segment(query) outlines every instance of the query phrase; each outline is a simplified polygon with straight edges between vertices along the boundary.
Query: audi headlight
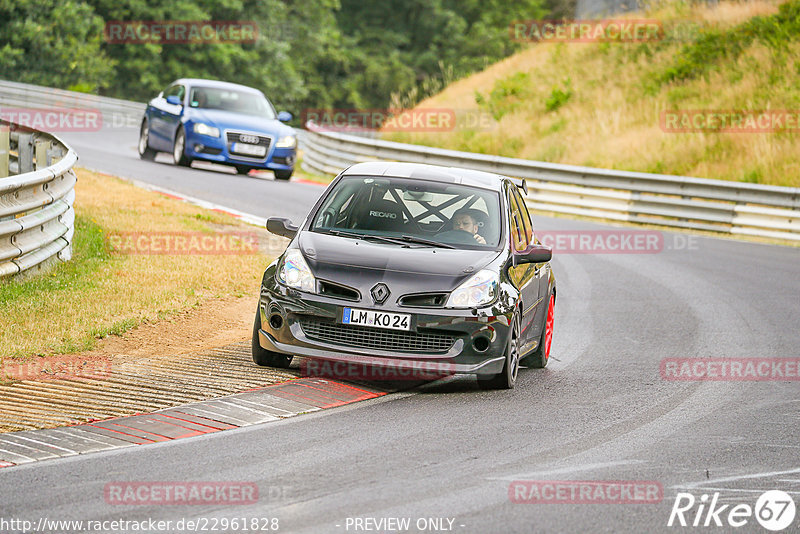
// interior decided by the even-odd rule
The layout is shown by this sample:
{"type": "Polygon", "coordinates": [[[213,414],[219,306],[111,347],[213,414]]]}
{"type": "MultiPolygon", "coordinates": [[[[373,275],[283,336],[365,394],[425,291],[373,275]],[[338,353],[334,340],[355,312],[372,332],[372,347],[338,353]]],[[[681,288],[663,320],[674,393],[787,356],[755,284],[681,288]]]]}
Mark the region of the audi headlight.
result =
{"type": "Polygon", "coordinates": [[[209,125],[201,122],[198,122],[193,124],[193,131],[198,134],[213,137],[220,137],[220,132],[218,128],[209,125]]]}
{"type": "Polygon", "coordinates": [[[288,135],[280,138],[279,139],[276,144],[276,148],[295,148],[297,145],[297,140],[296,136],[292,135],[288,135]]]}
{"type": "Polygon", "coordinates": [[[278,273],[278,280],[287,286],[309,292],[315,292],[315,279],[302,254],[299,249],[291,249],[286,252],[283,263],[278,273]]]}
{"type": "Polygon", "coordinates": [[[473,308],[488,304],[495,300],[498,294],[499,278],[498,274],[490,270],[481,270],[470,278],[450,294],[445,307],[452,308],[473,308]]]}

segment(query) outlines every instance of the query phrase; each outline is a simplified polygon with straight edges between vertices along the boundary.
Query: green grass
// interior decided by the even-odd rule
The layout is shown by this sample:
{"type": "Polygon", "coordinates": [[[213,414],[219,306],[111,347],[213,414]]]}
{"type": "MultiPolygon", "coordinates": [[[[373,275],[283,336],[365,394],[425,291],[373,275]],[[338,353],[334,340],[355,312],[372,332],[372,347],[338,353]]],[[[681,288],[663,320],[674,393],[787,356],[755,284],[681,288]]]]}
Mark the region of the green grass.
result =
{"type": "MultiPolygon", "coordinates": [[[[2,305],[14,301],[23,301],[33,308],[38,308],[49,302],[53,313],[69,313],[69,305],[62,297],[65,292],[86,291],[96,286],[96,274],[106,263],[120,261],[110,254],[102,228],[90,219],[79,215],[75,218],[75,228],[73,240],[73,260],[57,264],[48,272],[20,280],[11,278],[0,282],[0,310],[6,307],[2,305]]],[[[61,343],[49,349],[55,353],[67,353],[91,349],[99,338],[124,332],[137,324],[132,318],[118,322],[110,327],[94,329],[85,336],[75,339],[66,339],[61,343]]],[[[9,354],[1,354],[0,359],[4,356],[21,356],[22,354],[13,352],[9,354]]],[[[41,328],[47,328],[46,318],[42,317],[41,328]]]]}
{"type": "Polygon", "coordinates": [[[663,72],[659,78],[661,84],[692,79],[705,75],[711,70],[718,69],[721,63],[735,61],[754,41],[758,41],[770,47],[776,55],[785,51],[788,43],[797,40],[800,35],[800,2],[790,1],[780,6],[778,13],[770,16],[757,16],[730,29],[706,28],[698,34],[697,39],[683,47],[672,63],[663,72]]]}

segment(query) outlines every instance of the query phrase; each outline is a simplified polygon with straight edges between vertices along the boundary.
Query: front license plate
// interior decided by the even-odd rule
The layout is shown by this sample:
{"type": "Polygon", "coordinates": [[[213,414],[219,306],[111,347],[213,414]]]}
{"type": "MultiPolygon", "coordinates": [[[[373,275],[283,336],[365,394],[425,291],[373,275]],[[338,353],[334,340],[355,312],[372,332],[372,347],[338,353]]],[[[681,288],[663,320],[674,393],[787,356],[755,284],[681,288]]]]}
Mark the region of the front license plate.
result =
{"type": "Polygon", "coordinates": [[[253,145],[238,143],[233,143],[231,149],[232,152],[256,156],[264,156],[266,153],[266,147],[258,145],[253,145]]]}
{"type": "Polygon", "coordinates": [[[383,328],[407,331],[411,329],[411,315],[359,309],[344,308],[343,312],[342,323],[370,327],[383,328]]]}

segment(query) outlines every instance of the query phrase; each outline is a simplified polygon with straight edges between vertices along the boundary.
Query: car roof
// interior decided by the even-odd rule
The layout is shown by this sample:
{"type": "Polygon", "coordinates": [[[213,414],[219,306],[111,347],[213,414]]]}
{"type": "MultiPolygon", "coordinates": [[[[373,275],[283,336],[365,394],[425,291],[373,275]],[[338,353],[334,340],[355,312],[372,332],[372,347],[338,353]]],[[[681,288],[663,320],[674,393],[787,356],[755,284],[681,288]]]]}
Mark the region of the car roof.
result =
{"type": "Polygon", "coordinates": [[[174,81],[171,85],[178,84],[186,85],[192,87],[199,86],[212,88],[229,89],[233,89],[250,92],[261,93],[258,89],[234,83],[207,79],[183,78],[174,81]]]}
{"type": "Polygon", "coordinates": [[[511,179],[502,175],[475,170],[453,167],[448,167],[426,164],[399,162],[384,162],[374,161],[354,164],[343,172],[344,176],[357,175],[383,176],[462,184],[491,190],[500,191],[504,180],[511,179]]]}

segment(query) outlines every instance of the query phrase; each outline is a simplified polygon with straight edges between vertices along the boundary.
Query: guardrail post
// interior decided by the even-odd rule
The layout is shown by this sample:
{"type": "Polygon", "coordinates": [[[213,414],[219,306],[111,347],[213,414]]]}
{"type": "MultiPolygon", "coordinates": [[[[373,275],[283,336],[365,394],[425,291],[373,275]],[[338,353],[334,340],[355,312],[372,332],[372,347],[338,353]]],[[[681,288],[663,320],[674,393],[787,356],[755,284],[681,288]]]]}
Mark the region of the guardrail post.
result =
{"type": "Polygon", "coordinates": [[[64,154],[63,150],[57,145],[51,144],[47,151],[47,165],[49,166],[56,162],[62,158],[64,154]]]}
{"type": "Polygon", "coordinates": [[[9,161],[10,139],[10,130],[6,127],[0,127],[0,178],[7,177],[9,176],[9,161]]]}
{"type": "Polygon", "coordinates": [[[18,173],[21,174],[33,171],[33,157],[32,134],[25,134],[19,133],[18,150],[18,162],[19,168],[18,173]]]}
{"type": "Polygon", "coordinates": [[[35,150],[35,169],[37,170],[45,168],[49,165],[47,154],[48,142],[44,141],[36,141],[34,146],[35,150]]]}

